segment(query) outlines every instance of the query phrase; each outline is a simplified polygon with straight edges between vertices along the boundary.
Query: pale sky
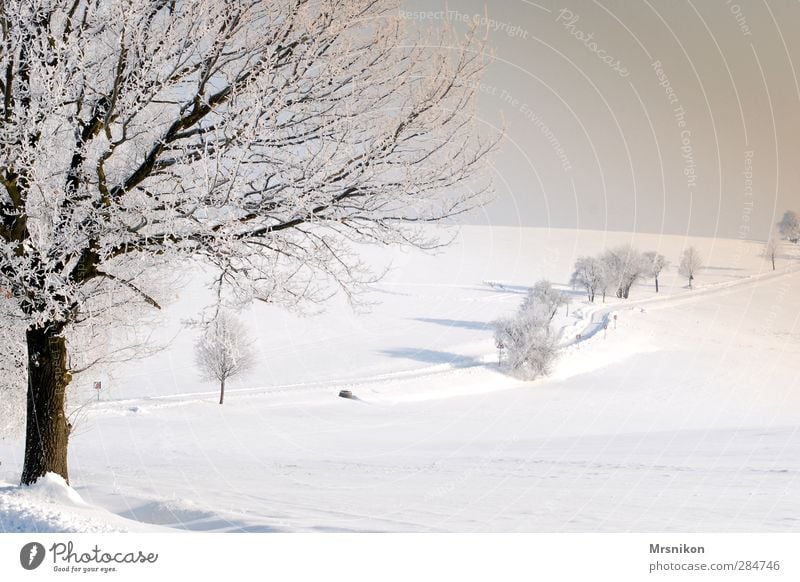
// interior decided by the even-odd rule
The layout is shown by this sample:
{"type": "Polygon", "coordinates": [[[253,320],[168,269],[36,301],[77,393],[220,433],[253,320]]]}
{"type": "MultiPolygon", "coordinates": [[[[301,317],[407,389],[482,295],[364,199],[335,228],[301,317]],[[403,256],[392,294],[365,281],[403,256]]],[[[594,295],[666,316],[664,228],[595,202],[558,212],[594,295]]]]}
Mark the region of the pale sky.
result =
{"type": "Polygon", "coordinates": [[[488,3],[477,0],[406,0],[410,18],[439,25],[446,5],[452,22],[488,14],[495,59],[484,78],[480,107],[481,122],[499,127],[505,119],[506,138],[495,158],[498,196],[480,219],[489,223],[673,233],[763,239],[786,208],[800,208],[800,40],[795,32],[800,21],[800,3],[794,0],[764,1],[692,0],[535,0],[501,0],[488,3]]]}

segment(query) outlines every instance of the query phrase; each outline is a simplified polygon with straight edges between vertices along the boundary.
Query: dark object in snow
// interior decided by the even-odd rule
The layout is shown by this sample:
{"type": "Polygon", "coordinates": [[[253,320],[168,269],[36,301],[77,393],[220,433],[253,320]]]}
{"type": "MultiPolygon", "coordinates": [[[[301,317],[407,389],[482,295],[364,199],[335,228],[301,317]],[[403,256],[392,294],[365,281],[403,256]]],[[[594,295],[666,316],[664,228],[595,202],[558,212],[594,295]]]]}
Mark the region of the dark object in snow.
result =
{"type": "Polygon", "coordinates": [[[352,393],[350,390],[340,390],[339,395],[339,397],[344,398],[352,399],[356,399],[356,398],[352,393]]]}

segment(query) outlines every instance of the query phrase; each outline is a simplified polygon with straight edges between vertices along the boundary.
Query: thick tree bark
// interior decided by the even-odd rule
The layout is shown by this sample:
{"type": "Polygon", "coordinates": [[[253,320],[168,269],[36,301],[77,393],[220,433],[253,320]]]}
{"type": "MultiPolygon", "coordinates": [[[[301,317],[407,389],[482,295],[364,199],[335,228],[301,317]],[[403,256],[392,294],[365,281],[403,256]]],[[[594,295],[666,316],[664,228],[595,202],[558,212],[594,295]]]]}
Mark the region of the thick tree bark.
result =
{"type": "Polygon", "coordinates": [[[220,389],[220,399],[219,404],[222,405],[224,400],[225,383],[225,379],[221,380],[220,389]]]}
{"type": "Polygon", "coordinates": [[[48,472],[60,474],[68,483],[67,455],[68,441],[70,429],[65,412],[66,390],[71,378],[67,368],[67,351],[65,339],[55,325],[42,328],[30,329],[26,332],[28,359],[28,385],[26,442],[24,463],[21,482],[26,485],[34,483],[48,472]]]}
{"type": "Polygon", "coordinates": [[[655,277],[655,287],[656,293],[659,293],[659,284],[658,277],[655,277]]]}

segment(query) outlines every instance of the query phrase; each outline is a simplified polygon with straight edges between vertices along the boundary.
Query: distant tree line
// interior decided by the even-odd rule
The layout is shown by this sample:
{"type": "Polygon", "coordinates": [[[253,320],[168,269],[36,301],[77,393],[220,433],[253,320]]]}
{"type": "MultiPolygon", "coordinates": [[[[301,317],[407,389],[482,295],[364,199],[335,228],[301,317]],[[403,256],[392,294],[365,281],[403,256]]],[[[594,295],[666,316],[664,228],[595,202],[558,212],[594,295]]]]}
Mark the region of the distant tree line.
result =
{"type": "MultiPolygon", "coordinates": [[[[607,250],[596,256],[581,256],[576,260],[570,282],[573,287],[584,289],[590,302],[594,302],[597,296],[601,296],[604,302],[608,293],[612,293],[618,298],[626,299],[630,297],[632,287],[638,282],[646,278],[653,278],[657,294],[659,291],[659,276],[671,264],[663,255],[654,251],[641,252],[630,245],[622,245],[607,250]]],[[[683,253],[679,267],[679,273],[687,278],[691,289],[697,272],[702,266],[701,256],[695,247],[689,247],[683,253]]]]}
{"type": "MultiPolygon", "coordinates": [[[[526,380],[531,380],[549,373],[559,351],[558,335],[552,329],[552,322],[560,307],[569,308],[569,295],[558,290],[547,280],[540,280],[529,290],[517,311],[512,317],[503,318],[493,322],[495,341],[501,365],[505,365],[514,375],[526,380]]],[[[576,260],[570,283],[575,288],[583,288],[590,302],[594,302],[597,296],[602,296],[604,301],[609,292],[622,299],[629,298],[632,287],[643,278],[651,278],[655,281],[656,291],[659,292],[659,277],[670,263],[663,255],[656,252],[641,252],[630,245],[622,245],[607,250],[598,256],[581,256],[576,260]]],[[[699,253],[695,247],[688,247],[682,254],[679,272],[688,279],[691,288],[697,271],[702,267],[702,261],[699,253]]]]}
{"type": "MultiPolygon", "coordinates": [[[[555,289],[549,281],[541,280],[531,288],[514,316],[494,321],[495,340],[500,362],[505,364],[515,375],[528,380],[548,374],[558,354],[558,342],[551,323],[560,307],[569,305],[569,296],[555,289]]],[[[642,252],[627,244],[614,247],[594,256],[579,256],[575,262],[570,282],[573,289],[582,289],[591,303],[601,296],[604,303],[609,292],[619,299],[629,299],[634,284],[645,279],[654,279],[656,294],[659,290],[659,276],[671,265],[664,255],[654,251],[642,252]]],[[[797,244],[800,240],[800,215],[788,209],[778,223],[765,244],[763,255],[776,270],[776,260],[782,239],[797,244]]],[[[697,248],[691,245],[682,252],[677,272],[688,280],[688,288],[692,289],[698,272],[703,266],[703,260],[697,248]]]]}

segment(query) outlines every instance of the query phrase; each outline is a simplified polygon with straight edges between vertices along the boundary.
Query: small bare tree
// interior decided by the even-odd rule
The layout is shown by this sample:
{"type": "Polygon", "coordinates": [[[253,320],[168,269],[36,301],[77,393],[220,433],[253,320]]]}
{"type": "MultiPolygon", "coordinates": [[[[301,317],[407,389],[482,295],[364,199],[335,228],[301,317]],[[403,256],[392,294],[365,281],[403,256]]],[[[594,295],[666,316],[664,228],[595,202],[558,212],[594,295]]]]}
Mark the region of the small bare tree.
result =
{"type": "Polygon", "coordinates": [[[656,293],[659,293],[659,277],[661,272],[669,265],[669,261],[662,255],[656,252],[652,251],[643,254],[644,262],[647,268],[649,275],[653,277],[655,282],[655,287],[656,293]]]}
{"type": "Polygon", "coordinates": [[[684,250],[679,268],[679,274],[688,278],[689,288],[693,288],[693,282],[696,274],[703,264],[701,256],[698,250],[693,245],[684,250]]]}
{"type": "Polygon", "coordinates": [[[773,231],[766,242],[762,256],[766,259],[771,261],[773,271],[776,271],[776,259],[780,246],[780,240],[773,231]]]}
{"type": "Polygon", "coordinates": [[[220,397],[219,404],[223,405],[226,380],[252,369],[254,362],[254,357],[244,325],[234,316],[222,310],[209,326],[206,332],[196,345],[196,362],[206,379],[219,381],[220,385],[220,397]]]}

